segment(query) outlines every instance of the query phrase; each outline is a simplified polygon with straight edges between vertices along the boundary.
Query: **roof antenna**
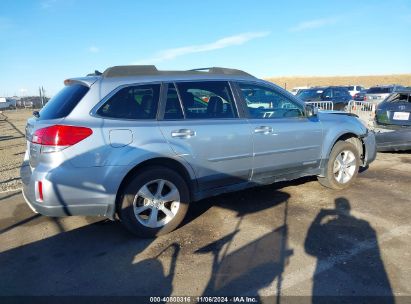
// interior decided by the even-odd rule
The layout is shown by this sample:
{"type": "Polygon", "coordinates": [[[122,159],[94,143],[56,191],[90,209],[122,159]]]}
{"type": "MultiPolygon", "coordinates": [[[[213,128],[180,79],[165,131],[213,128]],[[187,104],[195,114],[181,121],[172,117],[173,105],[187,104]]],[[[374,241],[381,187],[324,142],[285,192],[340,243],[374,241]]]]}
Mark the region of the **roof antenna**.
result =
{"type": "Polygon", "coordinates": [[[87,76],[99,76],[103,74],[97,70],[95,70],[94,73],[87,74],[87,76]]]}

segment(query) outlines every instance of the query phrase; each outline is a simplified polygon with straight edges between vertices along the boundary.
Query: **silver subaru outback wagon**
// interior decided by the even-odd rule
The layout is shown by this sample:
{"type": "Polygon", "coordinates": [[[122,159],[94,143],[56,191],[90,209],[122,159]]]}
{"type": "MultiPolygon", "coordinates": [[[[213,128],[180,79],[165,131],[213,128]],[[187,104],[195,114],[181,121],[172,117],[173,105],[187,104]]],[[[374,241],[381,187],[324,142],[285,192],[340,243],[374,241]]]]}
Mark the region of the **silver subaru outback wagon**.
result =
{"type": "Polygon", "coordinates": [[[303,103],[288,92],[273,84],[256,78],[240,70],[220,68],[201,69],[186,71],[159,71],[153,66],[117,66],[109,68],[103,73],[95,73],[86,77],[66,79],[64,89],[49,101],[43,109],[28,120],[26,128],[27,148],[21,172],[25,200],[34,211],[48,216],[97,215],[119,220],[132,232],[141,237],[152,237],[172,231],[181,223],[191,202],[222,193],[307,176],[316,176],[322,185],[335,189],[344,189],[354,182],[360,166],[366,166],[376,158],[375,137],[357,118],[342,112],[321,112],[303,103]]]}

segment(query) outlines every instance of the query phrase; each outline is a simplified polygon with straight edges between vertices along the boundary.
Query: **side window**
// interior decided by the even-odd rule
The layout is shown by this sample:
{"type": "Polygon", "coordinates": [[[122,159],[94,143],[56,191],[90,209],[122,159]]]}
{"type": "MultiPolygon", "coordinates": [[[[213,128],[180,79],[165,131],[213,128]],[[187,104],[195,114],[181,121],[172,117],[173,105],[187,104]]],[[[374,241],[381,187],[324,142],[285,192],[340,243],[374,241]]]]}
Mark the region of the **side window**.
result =
{"type": "Polygon", "coordinates": [[[222,81],[205,81],[203,82],[182,82],[177,84],[177,88],[184,108],[185,117],[188,119],[204,119],[233,118],[237,117],[231,91],[228,82],[222,81]]]}
{"type": "Polygon", "coordinates": [[[239,87],[248,109],[251,118],[273,118],[296,117],[300,117],[304,115],[302,106],[289,99],[275,90],[256,85],[250,84],[239,83],[239,87]]]}
{"type": "Polygon", "coordinates": [[[158,84],[150,85],[130,86],[121,89],[111,97],[109,99],[97,112],[97,114],[104,117],[113,118],[136,119],[155,119],[157,111],[159,97],[160,85],[158,84]]]}
{"type": "Polygon", "coordinates": [[[337,88],[338,89],[334,89],[333,92],[334,97],[339,98],[337,97],[342,97],[344,95],[342,90],[341,90],[337,88]]]}
{"type": "Polygon", "coordinates": [[[177,91],[174,85],[175,84],[170,83],[168,86],[164,116],[164,119],[172,120],[179,119],[184,119],[184,117],[181,106],[178,96],[177,91]]]}
{"type": "Polygon", "coordinates": [[[332,97],[332,92],[331,88],[329,88],[325,90],[324,91],[322,94],[323,98],[332,98],[333,96],[332,97]]]}

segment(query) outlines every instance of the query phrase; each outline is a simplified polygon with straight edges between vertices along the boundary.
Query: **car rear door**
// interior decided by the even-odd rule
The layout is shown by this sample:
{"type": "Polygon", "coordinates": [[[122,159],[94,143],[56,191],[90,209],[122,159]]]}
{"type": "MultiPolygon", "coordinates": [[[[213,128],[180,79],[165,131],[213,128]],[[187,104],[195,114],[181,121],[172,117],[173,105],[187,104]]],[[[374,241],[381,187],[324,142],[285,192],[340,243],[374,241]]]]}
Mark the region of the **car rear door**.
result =
{"type": "Polygon", "coordinates": [[[163,94],[163,118],[159,123],[161,131],[175,153],[189,163],[194,169],[198,182],[199,190],[206,190],[249,181],[251,175],[252,161],[252,141],[250,127],[246,119],[239,117],[229,82],[225,81],[183,81],[185,82],[168,83],[168,87],[163,94]]]}
{"type": "Polygon", "coordinates": [[[273,176],[278,177],[295,173],[300,174],[314,171],[319,168],[321,157],[321,150],[323,139],[323,135],[321,122],[315,117],[311,118],[304,117],[304,107],[290,96],[276,88],[257,83],[245,82],[237,82],[237,92],[242,98],[252,131],[253,141],[254,146],[253,151],[253,173],[252,180],[258,182],[262,182],[266,179],[270,180],[273,176]],[[266,104],[266,107],[256,105],[266,104]]]}

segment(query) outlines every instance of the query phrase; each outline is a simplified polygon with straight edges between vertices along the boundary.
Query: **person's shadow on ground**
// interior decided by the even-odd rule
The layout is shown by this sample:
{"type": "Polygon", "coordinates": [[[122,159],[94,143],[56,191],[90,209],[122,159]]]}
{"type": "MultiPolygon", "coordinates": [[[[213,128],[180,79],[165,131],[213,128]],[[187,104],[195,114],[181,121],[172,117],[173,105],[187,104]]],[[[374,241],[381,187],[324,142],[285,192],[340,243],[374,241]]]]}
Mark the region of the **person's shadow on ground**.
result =
{"type": "Polygon", "coordinates": [[[311,224],[305,240],[305,250],[308,254],[317,257],[317,264],[313,279],[312,303],[331,303],[339,300],[334,296],[339,296],[340,301],[355,302],[363,297],[373,297],[378,296],[378,303],[394,303],[392,291],[380,253],[376,232],[367,221],[356,218],[350,214],[350,205],[348,199],[338,197],[335,201],[335,209],[322,209],[311,224]],[[361,296],[361,298],[354,298],[354,296],[361,296]]]}

